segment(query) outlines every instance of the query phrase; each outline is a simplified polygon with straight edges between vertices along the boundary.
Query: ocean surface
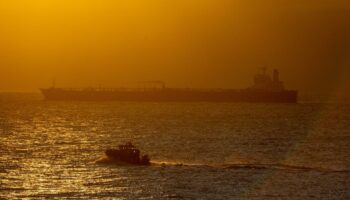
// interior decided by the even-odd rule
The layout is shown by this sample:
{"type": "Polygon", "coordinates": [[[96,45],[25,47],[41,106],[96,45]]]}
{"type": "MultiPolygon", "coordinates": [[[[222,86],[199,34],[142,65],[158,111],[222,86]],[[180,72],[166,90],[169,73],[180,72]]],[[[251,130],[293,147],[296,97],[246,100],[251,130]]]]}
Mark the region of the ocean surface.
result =
{"type": "Polygon", "coordinates": [[[153,103],[111,102],[45,102],[39,94],[0,94],[0,199],[38,199],[42,198],[111,199],[285,199],[350,199],[350,104],[342,103],[320,103],[304,102],[297,104],[208,103],[153,103]],[[130,140],[153,159],[153,164],[147,167],[122,165],[103,163],[105,150],[130,140]]]}

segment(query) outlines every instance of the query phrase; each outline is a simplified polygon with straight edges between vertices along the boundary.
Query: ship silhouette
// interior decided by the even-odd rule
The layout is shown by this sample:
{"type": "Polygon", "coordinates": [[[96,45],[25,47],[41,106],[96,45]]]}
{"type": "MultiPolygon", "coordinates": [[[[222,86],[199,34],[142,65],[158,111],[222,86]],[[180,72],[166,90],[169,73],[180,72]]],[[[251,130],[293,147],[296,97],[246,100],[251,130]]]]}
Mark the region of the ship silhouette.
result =
{"type": "Polygon", "coordinates": [[[262,68],[254,77],[254,82],[253,86],[243,89],[202,89],[180,88],[169,88],[165,86],[164,82],[159,81],[145,82],[143,83],[148,87],[138,88],[86,88],[82,89],[66,88],[59,88],[53,87],[44,89],[40,89],[46,100],[79,101],[125,101],[148,102],[246,102],[279,103],[297,103],[298,99],[298,92],[295,90],[287,90],[284,88],[284,84],[279,78],[279,72],[275,68],[273,71],[272,77],[266,73],[266,68],[262,68]]]}

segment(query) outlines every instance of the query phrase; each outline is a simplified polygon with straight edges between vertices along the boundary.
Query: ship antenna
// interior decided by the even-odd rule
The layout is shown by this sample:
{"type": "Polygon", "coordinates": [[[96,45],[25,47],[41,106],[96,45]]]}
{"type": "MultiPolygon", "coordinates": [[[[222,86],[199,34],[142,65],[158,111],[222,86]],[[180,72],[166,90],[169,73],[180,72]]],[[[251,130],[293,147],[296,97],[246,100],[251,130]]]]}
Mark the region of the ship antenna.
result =
{"type": "Polygon", "coordinates": [[[267,70],[267,65],[264,65],[261,69],[263,74],[265,75],[267,70]]]}
{"type": "Polygon", "coordinates": [[[56,86],[56,78],[57,77],[53,78],[52,84],[52,88],[55,88],[56,86]]]}

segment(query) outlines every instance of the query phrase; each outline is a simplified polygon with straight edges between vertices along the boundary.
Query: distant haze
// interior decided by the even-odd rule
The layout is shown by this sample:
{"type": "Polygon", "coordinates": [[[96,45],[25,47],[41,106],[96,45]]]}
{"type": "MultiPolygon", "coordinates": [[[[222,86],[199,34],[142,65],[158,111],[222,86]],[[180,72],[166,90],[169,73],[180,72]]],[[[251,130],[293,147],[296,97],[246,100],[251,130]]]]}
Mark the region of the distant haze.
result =
{"type": "Polygon", "coordinates": [[[54,78],[57,86],[76,87],[103,86],[107,87],[136,86],[138,81],[155,80],[164,80],[169,86],[178,87],[240,88],[249,86],[256,71],[263,66],[280,69],[281,77],[285,82],[287,88],[300,90],[304,92],[328,92],[345,91],[350,89],[350,29],[350,1],[345,0],[159,0],[11,0],[0,2],[0,91],[37,91],[38,87],[50,87],[54,78]]]}

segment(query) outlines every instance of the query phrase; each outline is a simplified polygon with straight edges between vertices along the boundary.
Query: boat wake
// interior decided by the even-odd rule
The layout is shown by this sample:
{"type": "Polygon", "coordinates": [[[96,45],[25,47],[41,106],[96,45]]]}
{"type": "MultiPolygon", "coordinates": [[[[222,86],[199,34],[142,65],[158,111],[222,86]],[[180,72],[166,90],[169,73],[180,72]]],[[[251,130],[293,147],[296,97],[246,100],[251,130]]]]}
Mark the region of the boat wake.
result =
{"type": "MultiPolygon", "coordinates": [[[[151,165],[150,166],[166,167],[177,166],[205,166],[202,164],[186,164],[181,162],[167,161],[151,161],[151,165]]],[[[95,161],[96,164],[107,165],[132,165],[125,162],[117,161],[108,157],[101,157],[95,161]]]]}
{"type": "Polygon", "coordinates": [[[247,163],[245,164],[227,164],[221,165],[222,168],[227,169],[247,169],[266,170],[279,170],[293,172],[315,172],[334,173],[349,173],[350,171],[350,170],[344,169],[335,169],[327,168],[315,167],[299,166],[295,165],[277,164],[265,164],[255,163],[249,164],[251,163],[247,163]]]}
{"type": "MultiPolygon", "coordinates": [[[[350,169],[336,169],[316,167],[299,166],[295,165],[278,164],[268,163],[270,164],[258,163],[235,163],[213,164],[193,163],[178,161],[163,161],[155,160],[157,161],[152,161],[150,166],[157,167],[185,167],[194,168],[192,167],[201,168],[222,169],[228,170],[232,169],[232,170],[236,169],[259,170],[278,170],[292,172],[314,172],[335,173],[350,173],[350,169]]],[[[96,161],[97,164],[121,165],[129,165],[126,163],[119,162],[109,159],[108,157],[104,157],[96,161]]]]}

